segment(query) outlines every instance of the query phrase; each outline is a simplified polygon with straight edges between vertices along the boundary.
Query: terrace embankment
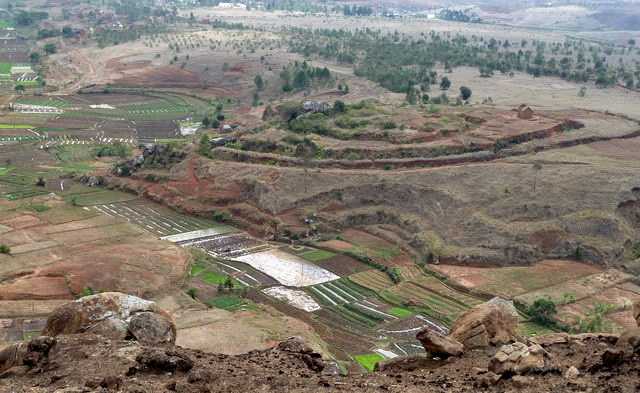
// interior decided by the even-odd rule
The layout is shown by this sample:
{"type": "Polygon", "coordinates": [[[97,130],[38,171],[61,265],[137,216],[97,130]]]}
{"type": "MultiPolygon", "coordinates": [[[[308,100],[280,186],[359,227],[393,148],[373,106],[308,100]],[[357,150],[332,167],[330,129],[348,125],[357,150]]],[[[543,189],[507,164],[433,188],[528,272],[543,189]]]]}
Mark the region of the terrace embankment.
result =
{"type": "MultiPolygon", "coordinates": [[[[402,171],[351,170],[284,167],[205,159],[193,154],[169,170],[167,183],[146,182],[144,169],[130,178],[107,177],[109,185],[135,191],[180,209],[200,214],[209,214],[220,209],[233,213],[236,223],[263,234],[276,230],[280,236],[317,230],[323,233],[334,233],[354,225],[370,231],[385,225],[385,231],[420,258],[466,264],[510,264],[529,263],[548,258],[576,258],[603,264],[619,263],[638,238],[638,224],[625,206],[634,206],[636,195],[632,190],[640,185],[637,173],[638,159],[631,153],[639,138],[629,138],[623,145],[614,139],[519,155],[486,162],[433,168],[415,168],[402,171]],[[304,219],[314,213],[319,221],[313,229],[304,219]],[[575,205],[574,200],[582,200],[581,205],[575,205]]],[[[572,133],[563,133],[561,143],[567,143],[576,138],[572,133]]],[[[587,131],[583,137],[604,138],[596,131],[587,131]]],[[[626,132],[617,132],[617,138],[628,138],[634,131],[630,129],[626,132]]]]}

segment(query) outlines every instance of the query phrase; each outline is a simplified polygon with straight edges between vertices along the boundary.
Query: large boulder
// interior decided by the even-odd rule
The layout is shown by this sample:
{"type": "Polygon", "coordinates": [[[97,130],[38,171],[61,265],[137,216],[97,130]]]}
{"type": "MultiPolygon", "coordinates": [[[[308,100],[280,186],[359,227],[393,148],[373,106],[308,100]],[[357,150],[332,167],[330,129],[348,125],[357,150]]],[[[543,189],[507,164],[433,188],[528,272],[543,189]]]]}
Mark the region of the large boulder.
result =
{"type": "Polygon", "coordinates": [[[426,328],[419,332],[416,337],[422,344],[425,349],[430,355],[442,358],[447,358],[453,356],[460,356],[464,350],[464,346],[456,340],[426,328]]]}
{"type": "Polygon", "coordinates": [[[517,342],[512,344],[502,346],[489,362],[489,370],[496,374],[520,375],[529,373],[542,371],[549,366],[549,357],[547,352],[539,345],[534,343],[529,346],[521,342],[517,342]]]}
{"type": "Polygon", "coordinates": [[[151,345],[162,344],[174,344],[176,337],[176,328],[171,316],[161,309],[153,302],[129,295],[115,292],[87,296],[57,308],[48,318],[43,334],[49,336],[55,336],[63,334],[72,334],[88,332],[101,335],[115,340],[129,338],[133,338],[142,343],[151,345]]]}
{"type": "Polygon", "coordinates": [[[477,306],[464,313],[454,324],[449,335],[449,337],[463,344],[465,349],[481,348],[487,346],[504,344],[516,341],[517,337],[518,314],[512,302],[497,298],[495,298],[487,302],[477,306]]]}
{"type": "Polygon", "coordinates": [[[640,327],[640,301],[633,303],[633,306],[632,310],[633,316],[636,322],[636,325],[640,327]]]}
{"type": "Polygon", "coordinates": [[[620,335],[616,342],[616,347],[624,350],[630,353],[637,352],[640,348],[640,328],[633,328],[625,331],[620,335]]]}

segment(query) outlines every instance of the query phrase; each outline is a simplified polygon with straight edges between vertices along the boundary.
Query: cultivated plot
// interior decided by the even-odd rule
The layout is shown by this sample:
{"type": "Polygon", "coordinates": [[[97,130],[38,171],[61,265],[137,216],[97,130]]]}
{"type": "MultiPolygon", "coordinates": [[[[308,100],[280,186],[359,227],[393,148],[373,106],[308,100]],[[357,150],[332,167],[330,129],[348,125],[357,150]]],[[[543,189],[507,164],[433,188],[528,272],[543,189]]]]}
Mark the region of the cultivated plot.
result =
{"type": "Polygon", "coordinates": [[[98,205],[93,206],[94,209],[108,216],[121,218],[133,223],[154,234],[161,237],[214,228],[217,225],[212,221],[202,219],[181,214],[161,206],[143,201],[138,200],[128,202],[98,205]]]}
{"type": "Polygon", "coordinates": [[[280,283],[285,286],[300,287],[314,285],[338,279],[338,276],[324,269],[310,263],[303,259],[291,254],[275,249],[241,256],[236,258],[239,261],[246,263],[256,269],[274,278],[280,283]]]}
{"type": "Polygon", "coordinates": [[[277,299],[283,301],[296,308],[309,312],[317,311],[322,307],[310,296],[302,290],[297,290],[279,286],[268,288],[263,290],[264,293],[277,299]]]}

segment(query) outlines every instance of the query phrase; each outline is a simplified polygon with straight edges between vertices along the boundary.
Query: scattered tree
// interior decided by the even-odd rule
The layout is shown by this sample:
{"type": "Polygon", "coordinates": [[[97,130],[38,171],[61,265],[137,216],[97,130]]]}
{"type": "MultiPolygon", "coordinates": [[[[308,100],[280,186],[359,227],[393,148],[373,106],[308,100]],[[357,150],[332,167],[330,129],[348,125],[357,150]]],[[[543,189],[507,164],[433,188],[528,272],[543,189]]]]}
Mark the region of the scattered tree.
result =
{"type": "Polygon", "coordinates": [[[256,87],[257,91],[261,91],[264,89],[265,85],[264,81],[261,75],[257,74],[254,79],[254,83],[256,87]]]}
{"type": "Polygon", "coordinates": [[[0,244],[0,254],[2,254],[9,255],[11,252],[11,250],[9,246],[5,244],[0,244]]]}
{"type": "Polygon", "coordinates": [[[62,34],[64,38],[70,38],[74,36],[74,34],[73,29],[69,26],[64,26],[62,29],[62,34]]]}
{"type": "Polygon", "coordinates": [[[347,109],[345,104],[344,102],[340,100],[336,100],[334,104],[334,112],[337,113],[342,113],[346,112],[347,109]]]}
{"type": "Polygon", "coordinates": [[[41,57],[40,53],[36,52],[32,52],[30,55],[30,60],[32,64],[36,64],[40,62],[41,57]]]}
{"type": "Polygon", "coordinates": [[[578,93],[578,97],[585,97],[587,92],[587,88],[584,86],[583,86],[579,89],[578,93]]]}
{"type": "Polygon", "coordinates": [[[465,86],[461,86],[463,87],[460,87],[460,95],[463,101],[468,101],[469,99],[472,95],[472,90],[469,88],[465,86]]]}
{"type": "Polygon", "coordinates": [[[207,134],[203,134],[200,138],[199,144],[199,148],[198,150],[200,154],[205,155],[205,156],[209,154],[210,150],[210,140],[208,135],[207,134]]]}
{"type": "Polygon", "coordinates": [[[538,162],[537,162],[533,164],[534,175],[533,188],[533,192],[537,191],[536,190],[538,173],[539,172],[542,170],[542,164],[538,162]]]}
{"type": "Polygon", "coordinates": [[[418,96],[415,88],[411,86],[409,87],[408,87],[406,95],[406,100],[409,104],[414,105],[417,103],[417,98],[418,96]]]}
{"type": "Polygon", "coordinates": [[[56,53],[57,49],[56,45],[52,43],[48,43],[44,45],[44,50],[46,54],[52,54],[56,53]]]}
{"type": "Polygon", "coordinates": [[[224,282],[224,287],[227,289],[232,290],[234,287],[234,282],[231,276],[227,275],[227,276],[224,282]]]}
{"type": "Polygon", "coordinates": [[[448,77],[444,76],[441,80],[440,87],[441,90],[448,90],[451,86],[451,82],[448,77]]]}

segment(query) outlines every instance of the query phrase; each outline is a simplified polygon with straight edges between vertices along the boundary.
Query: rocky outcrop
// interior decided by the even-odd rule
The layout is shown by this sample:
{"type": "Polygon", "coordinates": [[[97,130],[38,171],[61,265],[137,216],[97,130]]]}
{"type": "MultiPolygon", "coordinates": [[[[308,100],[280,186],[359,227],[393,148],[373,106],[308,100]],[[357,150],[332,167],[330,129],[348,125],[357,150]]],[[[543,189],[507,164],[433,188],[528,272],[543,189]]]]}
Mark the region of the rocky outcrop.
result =
{"type": "Polygon", "coordinates": [[[426,328],[418,333],[416,337],[421,343],[427,352],[432,356],[443,358],[447,358],[453,356],[458,356],[462,354],[465,346],[456,340],[426,328]]]}
{"type": "Polygon", "coordinates": [[[391,373],[410,372],[412,371],[431,368],[437,365],[437,362],[430,358],[425,356],[413,355],[414,356],[400,357],[382,361],[375,364],[374,371],[380,372],[391,373]]]}
{"type": "Polygon", "coordinates": [[[177,149],[170,145],[154,144],[143,146],[141,155],[125,162],[120,163],[114,167],[113,174],[117,176],[129,176],[141,168],[168,168],[182,161],[186,158],[187,152],[177,149]]]}
{"type": "Polygon", "coordinates": [[[302,338],[298,337],[292,337],[278,344],[277,349],[281,351],[293,354],[299,357],[309,369],[316,372],[320,372],[325,368],[325,364],[320,353],[315,352],[306,344],[302,338]]]}
{"type": "Polygon", "coordinates": [[[19,342],[4,348],[0,351],[0,374],[14,367],[25,366],[34,366],[39,363],[42,359],[46,357],[51,349],[56,344],[56,339],[51,337],[43,336],[42,337],[38,337],[28,342],[19,342]]]}
{"type": "Polygon", "coordinates": [[[176,337],[176,327],[170,315],[163,311],[153,302],[129,295],[115,292],[87,296],[62,306],[55,310],[48,318],[43,334],[51,336],[89,332],[104,336],[113,339],[119,339],[132,338],[145,344],[174,344],[176,337]]]}
{"type": "Polygon", "coordinates": [[[517,335],[518,315],[513,303],[499,298],[495,298],[487,302],[477,306],[468,311],[464,314],[453,324],[449,337],[463,344],[465,349],[481,348],[493,345],[505,344],[517,340],[517,335]]]}
{"type": "Polygon", "coordinates": [[[449,393],[504,392],[543,393],[570,392],[636,392],[639,383],[637,359],[611,358],[610,367],[588,367],[590,360],[598,360],[603,353],[615,346],[610,337],[598,334],[570,336],[565,343],[551,344],[543,350],[540,344],[512,344],[500,348],[494,358],[492,349],[468,351],[461,356],[440,360],[417,356],[380,362],[376,373],[352,373],[348,376],[312,371],[305,359],[313,351],[299,339],[287,340],[271,349],[230,356],[171,346],[160,347],[129,340],[114,340],[88,333],[37,339],[20,347],[20,356],[11,355],[11,364],[24,366],[11,368],[0,375],[0,392],[130,392],[145,393],[168,392],[202,392],[217,393],[240,392],[287,392],[310,393],[325,392],[364,393],[445,392],[449,393]]]}
{"type": "Polygon", "coordinates": [[[529,346],[521,342],[517,342],[512,344],[502,346],[498,351],[491,359],[489,363],[489,370],[496,374],[521,375],[533,372],[539,372],[545,370],[549,365],[550,361],[548,353],[539,345],[534,343],[529,346]]]}

